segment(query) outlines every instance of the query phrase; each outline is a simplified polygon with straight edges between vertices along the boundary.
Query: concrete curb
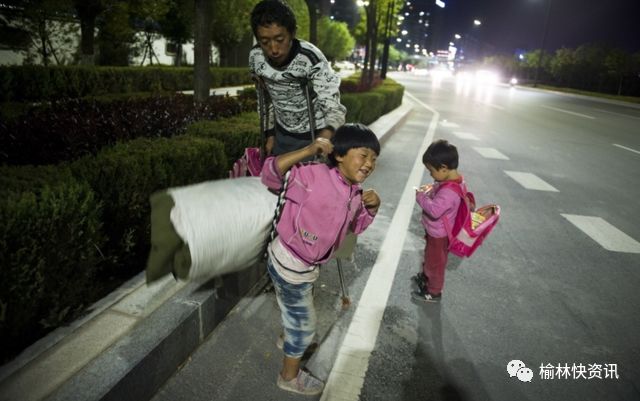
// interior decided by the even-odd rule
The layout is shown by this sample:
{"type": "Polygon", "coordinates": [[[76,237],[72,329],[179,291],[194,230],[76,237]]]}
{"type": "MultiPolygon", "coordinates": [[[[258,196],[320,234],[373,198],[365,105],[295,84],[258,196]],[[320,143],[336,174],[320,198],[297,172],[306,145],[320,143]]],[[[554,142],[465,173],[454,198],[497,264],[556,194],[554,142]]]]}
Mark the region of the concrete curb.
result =
{"type": "MultiPolygon", "coordinates": [[[[227,315],[237,303],[232,300],[219,298],[216,289],[209,285],[189,284],[137,325],[126,335],[75,375],[46,400],[76,400],[80,401],[99,400],[112,401],[150,399],[153,395],[175,372],[188,357],[227,315]]],[[[246,297],[252,297],[263,289],[267,283],[267,278],[264,274],[246,297]]]]}
{"type": "MultiPolygon", "coordinates": [[[[249,299],[264,289],[269,283],[263,263],[235,274],[227,276],[204,285],[193,283],[175,283],[171,277],[156,286],[144,286],[143,273],[122,286],[118,296],[111,295],[105,298],[93,314],[72,325],[73,329],[68,328],[43,341],[49,345],[26,349],[21,363],[6,371],[0,383],[0,401],[81,400],[142,400],[151,398],[226,316],[241,304],[242,296],[249,299]],[[93,326],[92,341],[101,343],[94,347],[91,341],[85,341],[81,347],[74,347],[77,338],[87,331],[87,326],[93,326]],[[84,353],[77,350],[66,351],[51,361],[46,358],[63,346],[88,350],[84,353]],[[113,318],[99,325],[95,323],[108,314],[113,318]],[[95,354],[87,355],[93,349],[97,350],[95,354]],[[228,291],[231,287],[231,294],[219,294],[228,291]],[[109,339],[96,338],[103,336],[109,339]]],[[[401,106],[369,125],[381,142],[386,141],[412,110],[412,102],[405,97],[401,106]]]]}

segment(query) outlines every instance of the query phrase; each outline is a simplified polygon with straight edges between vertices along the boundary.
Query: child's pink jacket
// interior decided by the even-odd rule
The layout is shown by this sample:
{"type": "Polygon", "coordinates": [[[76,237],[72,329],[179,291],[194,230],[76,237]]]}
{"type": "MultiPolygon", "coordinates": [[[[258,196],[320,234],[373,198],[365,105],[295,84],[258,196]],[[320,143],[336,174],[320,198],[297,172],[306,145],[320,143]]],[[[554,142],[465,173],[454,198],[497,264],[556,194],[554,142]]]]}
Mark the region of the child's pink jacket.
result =
{"type": "MultiPolygon", "coordinates": [[[[416,191],[416,202],[419,204],[423,211],[421,220],[424,227],[428,234],[433,237],[439,238],[448,236],[442,217],[446,215],[450,225],[453,226],[458,210],[461,199],[459,195],[451,189],[445,187],[438,191],[440,183],[435,183],[433,187],[430,191],[426,192],[416,191]]],[[[462,178],[459,183],[466,189],[466,185],[462,178]]]]}
{"type": "MultiPolygon", "coordinates": [[[[331,168],[324,164],[311,164],[307,165],[295,165],[291,169],[284,208],[277,226],[277,231],[283,245],[296,257],[309,265],[325,263],[342,242],[349,228],[356,234],[363,232],[372,222],[375,217],[362,204],[362,190],[360,185],[351,185],[344,180],[336,168],[331,168]]],[[[262,182],[271,189],[278,191],[282,188],[283,178],[278,169],[275,157],[268,157],[265,162],[261,175],[262,182]]]]}

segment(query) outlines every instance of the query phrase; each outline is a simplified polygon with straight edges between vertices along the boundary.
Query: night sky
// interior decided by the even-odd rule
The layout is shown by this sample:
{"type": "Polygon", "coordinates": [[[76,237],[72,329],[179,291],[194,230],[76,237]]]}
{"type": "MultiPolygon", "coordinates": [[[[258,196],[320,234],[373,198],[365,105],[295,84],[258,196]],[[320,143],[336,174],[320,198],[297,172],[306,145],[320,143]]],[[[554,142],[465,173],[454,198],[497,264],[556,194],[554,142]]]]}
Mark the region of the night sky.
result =
{"type": "MultiPolygon", "coordinates": [[[[575,48],[579,45],[601,41],[632,52],[640,51],[640,0],[444,0],[446,4],[445,10],[445,26],[443,32],[452,37],[454,33],[471,34],[479,40],[501,52],[512,53],[517,49],[529,50],[541,47],[547,2],[552,1],[547,36],[544,47],[548,50],[553,50],[563,47],[575,48]],[[473,27],[473,18],[479,18],[483,24],[479,27],[473,27]]],[[[413,4],[421,8],[434,2],[434,0],[413,0],[413,4]]]]}

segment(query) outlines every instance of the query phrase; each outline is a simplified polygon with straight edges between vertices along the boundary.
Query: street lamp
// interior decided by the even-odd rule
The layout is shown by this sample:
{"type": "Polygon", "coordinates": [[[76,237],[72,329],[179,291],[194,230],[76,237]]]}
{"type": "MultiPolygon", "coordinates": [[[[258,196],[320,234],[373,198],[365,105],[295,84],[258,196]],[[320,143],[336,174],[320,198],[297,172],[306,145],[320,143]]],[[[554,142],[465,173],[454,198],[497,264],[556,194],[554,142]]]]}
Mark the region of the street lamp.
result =
{"type": "Polygon", "coordinates": [[[477,19],[476,18],[473,22],[475,26],[479,26],[483,23],[479,20],[477,19]]]}

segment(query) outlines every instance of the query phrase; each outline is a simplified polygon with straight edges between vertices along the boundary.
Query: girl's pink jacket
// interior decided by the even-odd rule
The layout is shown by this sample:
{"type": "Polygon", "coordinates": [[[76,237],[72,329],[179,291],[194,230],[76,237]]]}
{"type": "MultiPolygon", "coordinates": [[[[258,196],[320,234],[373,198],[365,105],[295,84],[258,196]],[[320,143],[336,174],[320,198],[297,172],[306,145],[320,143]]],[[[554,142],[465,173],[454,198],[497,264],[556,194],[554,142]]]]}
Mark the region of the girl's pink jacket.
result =
{"type": "MultiPolygon", "coordinates": [[[[296,257],[309,265],[322,264],[328,260],[341,243],[349,229],[356,234],[363,232],[372,222],[375,217],[362,204],[362,190],[360,185],[351,185],[344,180],[337,169],[323,164],[308,164],[306,165],[295,165],[291,169],[284,208],[276,228],[282,244],[296,257]]],[[[270,157],[265,160],[261,175],[262,182],[271,189],[278,191],[282,188],[283,176],[278,169],[275,157],[270,157]]]]}
{"type": "MultiPolygon", "coordinates": [[[[439,190],[440,183],[435,183],[432,189],[427,192],[416,191],[416,201],[423,210],[421,221],[427,233],[433,237],[439,238],[448,236],[442,217],[446,216],[450,225],[453,226],[458,210],[461,199],[459,195],[453,190],[445,187],[439,190]]],[[[464,181],[460,178],[460,184],[466,189],[464,181]]]]}

